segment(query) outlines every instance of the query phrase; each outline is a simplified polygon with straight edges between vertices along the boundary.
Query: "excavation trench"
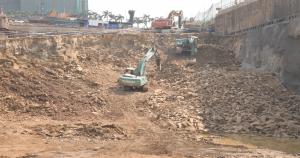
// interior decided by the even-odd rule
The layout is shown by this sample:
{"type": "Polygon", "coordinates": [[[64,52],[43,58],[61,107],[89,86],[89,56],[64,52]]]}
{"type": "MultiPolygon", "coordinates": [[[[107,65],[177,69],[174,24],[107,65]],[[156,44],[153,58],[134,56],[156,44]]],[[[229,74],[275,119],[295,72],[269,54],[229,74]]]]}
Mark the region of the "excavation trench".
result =
{"type": "Polygon", "coordinates": [[[1,80],[0,94],[1,98],[0,109],[0,127],[4,130],[0,135],[3,140],[0,144],[3,155],[13,157],[31,155],[46,157],[69,156],[73,157],[80,153],[83,157],[103,156],[103,157],[196,157],[206,156],[213,157],[220,156],[237,157],[242,156],[246,157],[266,155],[267,156],[297,154],[299,147],[298,139],[300,135],[300,111],[299,106],[300,98],[283,86],[274,74],[241,69],[239,62],[235,58],[232,46],[233,39],[215,37],[210,35],[196,34],[200,39],[199,54],[194,57],[184,55],[174,52],[174,44],[175,38],[189,35],[135,33],[113,33],[108,34],[81,36],[59,36],[12,39],[0,41],[0,76],[1,80]],[[135,91],[124,91],[117,83],[118,78],[125,68],[135,66],[146,50],[155,44],[162,57],[162,70],[157,72],[154,59],[147,64],[147,72],[150,82],[150,91],[146,93],[135,91]],[[283,148],[272,145],[261,145],[266,139],[271,144],[281,143],[283,148]],[[283,146],[294,146],[288,149],[283,146]],[[17,145],[20,141],[24,146],[17,145]],[[11,153],[11,149],[18,152],[11,153]]]}

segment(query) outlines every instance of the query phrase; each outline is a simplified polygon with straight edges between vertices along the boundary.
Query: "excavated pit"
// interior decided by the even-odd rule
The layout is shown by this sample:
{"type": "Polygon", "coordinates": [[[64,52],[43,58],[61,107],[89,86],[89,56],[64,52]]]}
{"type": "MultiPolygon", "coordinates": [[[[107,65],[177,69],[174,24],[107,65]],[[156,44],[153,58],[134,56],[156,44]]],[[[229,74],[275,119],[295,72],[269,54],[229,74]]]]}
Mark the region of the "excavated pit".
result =
{"type": "MultiPolygon", "coordinates": [[[[0,136],[4,138],[0,145],[5,147],[1,149],[0,155],[12,157],[31,155],[44,157],[71,156],[81,154],[85,157],[101,156],[106,157],[200,157],[204,156],[213,157],[223,156],[227,157],[278,156],[294,156],[266,149],[255,150],[259,147],[240,142],[226,143],[221,134],[246,134],[296,139],[300,137],[300,97],[285,88],[274,74],[241,69],[233,51],[233,43],[235,39],[215,37],[211,35],[195,34],[200,38],[199,53],[194,57],[177,54],[173,51],[175,38],[189,36],[187,35],[138,33],[113,33],[97,35],[75,36],[55,36],[2,40],[0,52],[0,126],[3,130],[0,136]],[[154,60],[147,65],[148,74],[150,81],[150,91],[146,93],[125,91],[117,85],[117,79],[126,67],[134,67],[146,51],[155,44],[161,54],[163,63],[161,72],[156,70],[154,60]],[[65,147],[60,153],[54,153],[58,150],[57,143],[65,147]],[[17,146],[16,137],[26,146],[17,146]],[[14,149],[15,153],[11,153],[9,149],[14,149]],[[65,144],[59,141],[65,139],[65,144]]],[[[298,143],[290,154],[297,154],[300,147],[298,143]]]]}

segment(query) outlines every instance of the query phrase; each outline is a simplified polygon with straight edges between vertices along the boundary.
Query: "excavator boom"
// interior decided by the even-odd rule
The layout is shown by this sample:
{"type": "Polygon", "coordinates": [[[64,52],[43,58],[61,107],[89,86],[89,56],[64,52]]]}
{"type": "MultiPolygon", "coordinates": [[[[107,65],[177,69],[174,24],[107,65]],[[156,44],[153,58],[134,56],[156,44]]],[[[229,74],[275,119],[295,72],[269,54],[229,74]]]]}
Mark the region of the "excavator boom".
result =
{"type": "Polygon", "coordinates": [[[145,74],[145,70],[146,64],[157,52],[158,51],[154,50],[154,48],[150,48],[144,56],[140,61],[137,68],[135,70],[135,75],[139,76],[143,76],[145,74]]]}

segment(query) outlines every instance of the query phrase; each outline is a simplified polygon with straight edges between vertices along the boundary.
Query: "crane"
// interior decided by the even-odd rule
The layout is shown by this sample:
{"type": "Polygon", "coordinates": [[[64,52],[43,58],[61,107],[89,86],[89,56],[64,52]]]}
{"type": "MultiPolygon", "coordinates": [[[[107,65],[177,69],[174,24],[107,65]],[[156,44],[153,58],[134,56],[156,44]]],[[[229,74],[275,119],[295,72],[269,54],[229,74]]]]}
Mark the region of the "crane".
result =
{"type": "Polygon", "coordinates": [[[146,74],[146,65],[149,60],[154,56],[156,57],[156,63],[159,67],[160,69],[160,57],[157,50],[154,48],[150,48],[144,56],[139,62],[136,68],[128,68],[126,69],[124,74],[122,74],[118,80],[118,82],[125,90],[132,89],[140,89],[144,91],[148,91],[148,82],[146,74]]]}

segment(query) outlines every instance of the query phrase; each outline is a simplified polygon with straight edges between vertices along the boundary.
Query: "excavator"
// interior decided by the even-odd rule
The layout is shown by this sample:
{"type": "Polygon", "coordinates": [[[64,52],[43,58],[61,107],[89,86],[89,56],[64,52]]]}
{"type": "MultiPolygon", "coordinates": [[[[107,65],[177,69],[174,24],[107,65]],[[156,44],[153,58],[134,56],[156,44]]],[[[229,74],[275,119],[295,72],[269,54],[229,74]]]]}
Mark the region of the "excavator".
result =
{"type": "Polygon", "coordinates": [[[161,18],[155,19],[152,23],[152,28],[155,29],[170,29],[175,26],[175,24],[174,17],[178,17],[178,28],[181,28],[182,27],[182,23],[183,13],[182,11],[176,11],[174,10],[170,12],[167,18],[161,18]]]}
{"type": "Polygon", "coordinates": [[[126,90],[134,90],[136,89],[141,90],[145,92],[148,91],[148,82],[146,74],[146,65],[149,60],[154,56],[156,57],[156,64],[159,69],[161,69],[160,57],[158,51],[157,51],[154,46],[153,48],[150,48],[144,56],[139,62],[137,67],[135,68],[128,68],[124,71],[126,72],[120,76],[118,80],[119,85],[120,85],[126,90]]]}
{"type": "Polygon", "coordinates": [[[181,51],[181,53],[187,53],[193,56],[196,55],[196,54],[198,51],[197,47],[198,43],[198,37],[194,36],[191,36],[187,38],[176,39],[176,49],[180,49],[181,51]]]}

